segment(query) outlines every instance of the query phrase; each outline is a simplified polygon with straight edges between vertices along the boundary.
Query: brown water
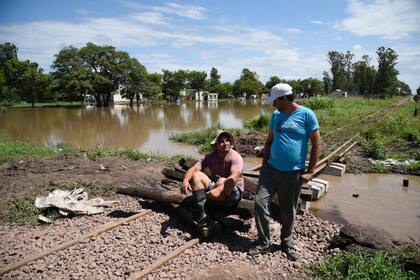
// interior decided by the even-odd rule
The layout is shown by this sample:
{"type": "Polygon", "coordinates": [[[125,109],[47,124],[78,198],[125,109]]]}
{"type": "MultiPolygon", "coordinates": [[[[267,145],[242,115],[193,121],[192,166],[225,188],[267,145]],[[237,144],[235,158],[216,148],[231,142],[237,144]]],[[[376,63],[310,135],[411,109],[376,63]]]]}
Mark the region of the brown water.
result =
{"type": "Polygon", "coordinates": [[[64,143],[74,147],[93,148],[99,145],[106,148],[118,148],[125,147],[167,155],[184,154],[197,156],[197,149],[190,146],[172,142],[168,139],[171,134],[178,132],[192,131],[210,127],[219,123],[226,128],[242,128],[244,123],[257,116],[261,111],[270,112],[273,107],[266,105],[261,106],[260,102],[249,103],[242,103],[238,101],[226,101],[213,103],[193,102],[180,104],[144,105],[130,107],[125,105],[117,105],[105,108],[99,108],[90,106],[82,108],[58,108],[4,109],[0,110],[0,130],[4,130],[11,138],[23,140],[36,144],[47,145],[56,145],[64,143]]]}
{"type": "Polygon", "coordinates": [[[316,202],[311,202],[311,211],[316,215],[324,219],[335,221],[342,224],[351,223],[361,225],[370,225],[385,230],[394,238],[408,241],[414,239],[420,243],[420,176],[412,176],[396,174],[344,174],[343,177],[324,175],[318,177],[330,181],[330,188],[328,194],[316,202]],[[403,179],[409,179],[409,187],[402,187],[403,179]],[[353,194],[358,194],[358,197],[353,197],[353,194]]]}

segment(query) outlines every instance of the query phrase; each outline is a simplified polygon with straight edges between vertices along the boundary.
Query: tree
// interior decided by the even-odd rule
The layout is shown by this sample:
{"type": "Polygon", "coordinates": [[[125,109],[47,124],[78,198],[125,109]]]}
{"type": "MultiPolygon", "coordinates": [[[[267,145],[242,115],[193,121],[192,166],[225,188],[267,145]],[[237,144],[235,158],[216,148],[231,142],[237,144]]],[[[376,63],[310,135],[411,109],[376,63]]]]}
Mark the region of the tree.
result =
{"type": "Polygon", "coordinates": [[[11,59],[6,62],[4,67],[6,80],[8,85],[12,92],[18,96],[20,100],[27,101],[31,103],[33,108],[35,103],[37,98],[41,97],[47,86],[47,81],[42,72],[42,69],[38,67],[38,64],[34,62],[30,62],[29,60],[24,61],[20,61],[16,59],[11,59]]]}
{"type": "Polygon", "coordinates": [[[398,81],[398,95],[404,96],[411,95],[412,95],[412,93],[411,89],[408,84],[404,83],[406,82],[398,81]]]}
{"type": "Polygon", "coordinates": [[[187,75],[185,71],[183,70],[174,71],[174,72],[167,70],[161,70],[163,71],[162,82],[162,90],[165,95],[165,96],[169,97],[173,100],[177,99],[181,90],[185,88],[187,83],[187,75]]]}
{"type": "Polygon", "coordinates": [[[237,97],[241,96],[245,93],[249,95],[250,94],[256,94],[256,95],[260,94],[263,90],[263,84],[258,80],[258,76],[257,73],[252,71],[247,68],[244,68],[241,73],[240,79],[236,80],[233,85],[232,91],[235,97],[237,97]]]}
{"type": "Polygon", "coordinates": [[[368,55],[364,55],[361,60],[353,64],[353,79],[354,89],[361,95],[365,97],[369,97],[373,95],[374,91],[374,85],[376,73],[375,67],[370,64],[371,59],[368,55]]]}
{"type": "Polygon", "coordinates": [[[130,100],[130,106],[134,105],[133,104],[133,99],[136,98],[136,102],[138,105],[140,98],[140,93],[145,91],[149,86],[150,81],[148,80],[146,68],[141,64],[140,64],[138,60],[134,58],[129,58],[128,53],[120,53],[120,56],[125,56],[123,62],[121,62],[120,67],[122,76],[121,80],[120,87],[121,96],[130,100]]]}
{"type": "Polygon", "coordinates": [[[326,94],[330,94],[332,92],[333,88],[333,82],[328,72],[327,71],[323,71],[323,87],[324,91],[326,94]]]}
{"type": "Polygon", "coordinates": [[[268,92],[270,92],[271,88],[275,85],[279,83],[281,83],[281,79],[277,76],[273,76],[266,82],[265,86],[265,90],[263,91],[268,92]]]}
{"type": "Polygon", "coordinates": [[[205,86],[205,82],[207,77],[207,73],[203,71],[186,71],[188,83],[189,88],[196,90],[203,90],[205,86]]]}
{"type": "Polygon", "coordinates": [[[259,77],[256,72],[254,72],[248,69],[249,68],[244,68],[242,71],[241,75],[240,80],[247,80],[254,81],[258,81],[259,77]]]}
{"type": "Polygon", "coordinates": [[[330,51],[328,54],[328,60],[331,66],[332,80],[333,86],[333,90],[339,89],[343,90],[347,87],[346,80],[346,57],[344,53],[335,51],[330,51]]]}
{"type": "Polygon", "coordinates": [[[3,68],[5,64],[8,60],[15,59],[17,60],[18,59],[17,54],[17,47],[13,44],[9,42],[7,42],[3,44],[0,44],[0,68],[3,68]]]}
{"type": "Polygon", "coordinates": [[[302,88],[302,92],[308,97],[313,97],[319,95],[321,95],[323,91],[323,82],[320,80],[312,78],[308,78],[301,81],[302,88]]]}
{"type": "Polygon", "coordinates": [[[393,96],[397,91],[398,81],[397,76],[399,73],[395,67],[397,63],[398,54],[392,49],[381,46],[377,49],[378,61],[378,69],[375,82],[375,94],[379,96],[393,96]]]}
{"type": "Polygon", "coordinates": [[[212,92],[216,92],[219,94],[219,98],[225,98],[229,97],[229,96],[232,92],[233,88],[232,84],[228,82],[224,82],[226,83],[221,83],[217,85],[214,86],[212,92]]]}
{"type": "Polygon", "coordinates": [[[210,92],[218,92],[220,95],[220,91],[219,90],[223,87],[220,87],[221,84],[220,79],[221,75],[219,74],[217,69],[214,67],[213,66],[210,72],[210,78],[208,82],[208,86],[207,87],[210,92]]]}
{"type": "Polygon", "coordinates": [[[59,53],[55,55],[55,59],[51,67],[53,70],[51,73],[53,80],[52,88],[56,91],[63,93],[63,99],[65,98],[71,101],[79,101],[83,104],[86,95],[94,93],[93,90],[93,86],[91,82],[91,76],[87,67],[82,66],[84,62],[81,58],[78,49],[71,46],[62,49],[59,53]]]}

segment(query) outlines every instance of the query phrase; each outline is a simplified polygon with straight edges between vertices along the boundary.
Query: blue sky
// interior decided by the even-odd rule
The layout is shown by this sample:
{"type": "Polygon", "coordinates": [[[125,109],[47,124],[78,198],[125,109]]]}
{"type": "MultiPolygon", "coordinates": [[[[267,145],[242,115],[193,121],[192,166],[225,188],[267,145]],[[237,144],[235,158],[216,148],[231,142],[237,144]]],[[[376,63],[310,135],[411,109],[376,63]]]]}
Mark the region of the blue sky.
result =
{"type": "Polygon", "coordinates": [[[399,55],[397,68],[400,72],[399,79],[409,84],[414,92],[420,85],[420,0],[354,0],[282,1],[278,0],[242,1],[215,0],[209,1],[136,1],[124,0],[66,1],[60,0],[52,1],[40,0],[34,1],[0,0],[0,43],[11,42],[17,46],[19,59],[29,59],[37,62],[48,71],[56,53],[65,46],[83,47],[88,41],[103,45],[112,45],[136,58],[151,72],[159,72],[163,69],[175,70],[180,69],[199,70],[209,72],[212,67],[217,67],[224,81],[235,81],[245,67],[257,72],[264,84],[273,74],[285,79],[313,77],[322,78],[322,72],[330,68],[327,59],[328,50],[349,51],[355,54],[354,62],[365,54],[369,54],[376,66],[376,50],[379,46],[392,47],[399,55]]]}

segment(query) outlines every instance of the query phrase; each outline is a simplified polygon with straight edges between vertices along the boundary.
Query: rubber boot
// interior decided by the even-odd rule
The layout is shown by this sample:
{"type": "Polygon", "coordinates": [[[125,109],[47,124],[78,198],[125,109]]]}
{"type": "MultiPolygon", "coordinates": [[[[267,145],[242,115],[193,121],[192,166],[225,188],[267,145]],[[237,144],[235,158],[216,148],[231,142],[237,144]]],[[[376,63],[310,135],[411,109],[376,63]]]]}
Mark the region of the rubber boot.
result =
{"type": "Polygon", "coordinates": [[[194,205],[196,209],[196,214],[194,219],[197,224],[199,227],[206,226],[207,226],[207,216],[205,208],[206,198],[206,194],[204,189],[202,190],[194,190],[192,193],[194,200],[194,205]]]}

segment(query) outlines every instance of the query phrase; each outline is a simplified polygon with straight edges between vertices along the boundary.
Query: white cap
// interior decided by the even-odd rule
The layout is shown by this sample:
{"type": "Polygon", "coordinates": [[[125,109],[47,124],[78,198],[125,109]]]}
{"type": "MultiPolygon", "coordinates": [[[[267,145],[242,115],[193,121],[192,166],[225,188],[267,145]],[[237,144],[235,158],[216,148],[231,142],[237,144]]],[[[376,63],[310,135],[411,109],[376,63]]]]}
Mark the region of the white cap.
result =
{"type": "Polygon", "coordinates": [[[280,97],[289,95],[293,93],[292,87],[288,84],[283,83],[279,83],[272,87],[271,90],[270,95],[267,100],[267,104],[272,104],[274,101],[275,100],[280,97]]]}

